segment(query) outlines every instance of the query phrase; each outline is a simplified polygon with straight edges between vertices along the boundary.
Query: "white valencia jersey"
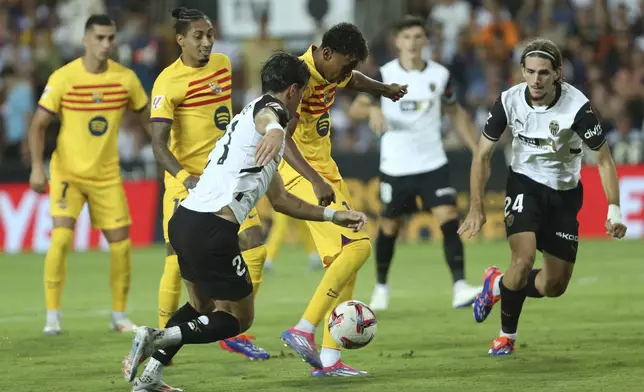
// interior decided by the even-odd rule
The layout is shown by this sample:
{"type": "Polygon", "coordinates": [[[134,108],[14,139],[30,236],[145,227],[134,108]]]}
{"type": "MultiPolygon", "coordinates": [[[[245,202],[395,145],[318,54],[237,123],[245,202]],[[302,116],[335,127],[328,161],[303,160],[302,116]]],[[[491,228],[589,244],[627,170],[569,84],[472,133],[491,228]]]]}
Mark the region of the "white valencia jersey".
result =
{"type": "Polygon", "coordinates": [[[547,107],[534,107],[530,105],[529,92],[526,83],[520,83],[503,92],[497,100],[489,114],[483,135],[493,141],[498,141],[507,125],[513,134],[511,168],[514,172],[523,174],[535,181],[556,190],[567,190],[575,188],[579,184],[582,158],[582,142],[586,143],[591,150],[598,150],[605,142],[605,136],[587,97],[580,91],[568,83],[557,84],[555,101],[547,107]]]}
{"type": "Polygon", "coordinates": [[[456,95],[450,82],[450,74],[446,67],[430,60],[423,70],[405,70],[399,60],[395,59],[382,66],[377,77],[384,83],[395,83],[408,86],[408,92],[401,100],[394,102],[384,97],[380,98],[381,107],[389,129],[381,138],[380,172],[390,176],[402,176],[429,172],[447,164],[447,158],[443,147],[441,131],[441,104],[456,104],[456,95]]]}
{"type": "Polygon", "coordinates": [[[261,109],[268,108],[274,111],[279,118],[281,126],[286,127],[288,120],[287,112],[279,101],[270,95],[264,95],[248,104],[241,112],[234,117],[226,129],[226,133],[217,142],[214,149],[210,153],[204,170],[195,188],[189,191],[189,196],[180,204],[185,208],[200,212],[216,212],[227,206],[230,207],[239,223],[243,222],[250,211],[267,191],[284,152],[284,142],[277,158],[264,167],[256,166],[255,155],[257,147],[263,136],[256,131],[255,116],[261,109]]]}

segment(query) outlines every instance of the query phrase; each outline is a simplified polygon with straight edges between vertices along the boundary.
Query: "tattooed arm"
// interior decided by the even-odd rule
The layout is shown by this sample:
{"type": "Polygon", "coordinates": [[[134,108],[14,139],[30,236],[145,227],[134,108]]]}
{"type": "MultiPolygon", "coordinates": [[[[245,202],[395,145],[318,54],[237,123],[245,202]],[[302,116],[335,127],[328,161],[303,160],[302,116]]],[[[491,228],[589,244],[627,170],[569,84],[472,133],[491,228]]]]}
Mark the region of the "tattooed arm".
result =
{"type": "Polygon", "coordinates": [[[169,149],[168,144],[169,138],[170,136],[171,124],[166,122],[159,121],[151,123],[151,130],[152,146],[155,158],[164,169],[173,176],[182,182],[187,189],[193,189],[199,178],[188,173],[181,165],[169,149]]]}

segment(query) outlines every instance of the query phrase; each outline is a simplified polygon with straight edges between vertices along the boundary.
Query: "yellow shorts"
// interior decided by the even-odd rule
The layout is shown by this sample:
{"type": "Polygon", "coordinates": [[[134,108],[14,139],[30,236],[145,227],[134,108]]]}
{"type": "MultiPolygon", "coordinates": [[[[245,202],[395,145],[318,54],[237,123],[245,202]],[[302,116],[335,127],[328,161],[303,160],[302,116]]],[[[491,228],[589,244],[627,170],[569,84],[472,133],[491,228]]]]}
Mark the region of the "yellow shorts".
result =
{"type": "MultiPolygon", "coordinates": [[[[182,187],[180,188],[169,188],[165,190],[163,200],[163,231],[165,242],[169,243],[168,230],[168,223],[175,211],[183,200],[188,196],[188,191],[182,187]]],[[[239,231],[240,233],[249,228],[255,226],[261,226],[261,220],[257,211],[254,207],[249,213],[247,217],[241,225],[239,231]]]]}
{"type": "Polygon", "coordinates": [[[90,216],[93,228],[104,230],[111,230],[129,226],[131,222],[127,200],[122,183],[107,185],[90,185],[70,180],[63,180],[53,172],[49,181],[50,211],[52,217],[68,217],[77,219],[85,203],[88,202],[90,216]]]}
{"type": "MultiPolygon", "coordinates": [[[[338,226],[330,222],[320,222],[306,221],[319,254],[326,266],[330,265],[342,250],[343,246],[353,240],[370,239],[366,231],[355,232],[351,229],[338,226]]],[[[287,191],[309,203],[317,205],[318,201],[313,190],[312,184],[307,180],[302,177],[300,177],[287,186],[287,191]]],[[[336,202],[328,207],[337,210],[349,210],[353,208],[348,188],[343,179],[339,181],[331,183],[335,193],[336,202]]]]}

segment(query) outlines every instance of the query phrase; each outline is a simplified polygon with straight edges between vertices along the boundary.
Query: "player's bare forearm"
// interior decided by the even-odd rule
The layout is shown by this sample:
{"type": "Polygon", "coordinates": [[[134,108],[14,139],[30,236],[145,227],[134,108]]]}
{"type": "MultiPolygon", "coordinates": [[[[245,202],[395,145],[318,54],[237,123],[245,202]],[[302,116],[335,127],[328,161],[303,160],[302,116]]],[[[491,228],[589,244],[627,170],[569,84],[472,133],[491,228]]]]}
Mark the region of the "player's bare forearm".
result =
{"type": "Polygon", "coordinates": [[[163,122],[153,122],[151,125],[151,135],[153,152],[156,159],[163,168],[173,176],[177,176],[177,173],[183,169],[181,165],[173,154],[169,150],[168,144],[171,128],[171,124],[163,122]]]}
{"type": "Polygon", "coordinates": [[[470,177],[470,205],[480,210],[483,210],[483,202],[484,190],[490,175],[490,163],[495,143],[484,137],[481,137],[478,146],[474,151],[470,177]]]}
{"type": "Polygon", "coordinates": [[[28,132],[28,147],[31,160],[32,169],[36,170],[40,170],[44,168],[44,154],[45,134],[46,130],[54,116],[50,113],[44,110],[39,108],[34,115],[28,132]]]}
{"type": "Polygon", "coordinates": [[[310,204],[288,192],[284,187],[283,180],[279,174],[275,174],[266,195],[275,211],[292,217],[297,219],[313,221],[324,221],[324,208],[322,207],[310,204]]]}
{"type": "Polygon", "coordinates": [[[352,78],[346,86],[346,88],[356,91],[361,92],[367,93],[375,95],[384,95],[388,90],[387,85],[369,77],[358,71],[354,70],[352,73],[352,78]]]}
{"type": "Polygon", "coordinates": [[[294,141],[288,136],[285,141],[285,147],[284,158],[288,164],[292,167],[301,175],[313,184],[323,180],[319,173],[313,168],[311,166],[302,155],[294,141]]]}
{"type": "Polygon", "coordinates": [[[477,142],[473,131],[475,128],[471,120],[469,115],[461,105],[456,104],[449,106],[453,106],[447,110],[460,137],[473,154],[477,147],[477,142]]]}
{"type": "Polygon", "coordinates": [[[613,158],[607,143],[604,143],[596,153],[597,164],[603,188],[609,205],[611,204],[619,206],[620,201],[619,188],[619,179],[613,158]]]}

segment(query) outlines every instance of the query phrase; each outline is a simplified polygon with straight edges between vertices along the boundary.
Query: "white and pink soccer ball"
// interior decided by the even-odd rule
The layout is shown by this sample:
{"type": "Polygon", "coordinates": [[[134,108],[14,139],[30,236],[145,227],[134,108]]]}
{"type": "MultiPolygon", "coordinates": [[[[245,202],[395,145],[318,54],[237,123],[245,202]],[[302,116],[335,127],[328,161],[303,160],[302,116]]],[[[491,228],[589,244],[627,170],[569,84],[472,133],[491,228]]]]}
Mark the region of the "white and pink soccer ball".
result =
{"type": "Polygon", "coordinates": [[[370,343],[376,335],[377,329],[377,323],[375,315],[371,309],[364,303],[356,300],[350,300],[339,304],[332,312],[328,324],[329,331],[333,339],[341,346],[346,349],[358,349],[364,347],[370,343]]]}

